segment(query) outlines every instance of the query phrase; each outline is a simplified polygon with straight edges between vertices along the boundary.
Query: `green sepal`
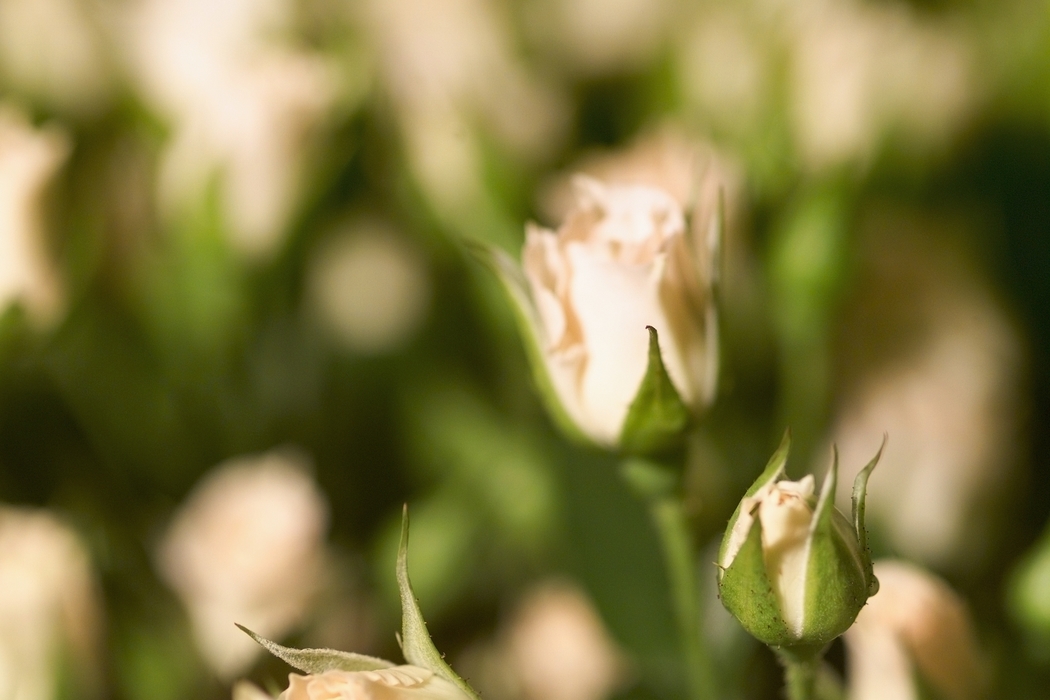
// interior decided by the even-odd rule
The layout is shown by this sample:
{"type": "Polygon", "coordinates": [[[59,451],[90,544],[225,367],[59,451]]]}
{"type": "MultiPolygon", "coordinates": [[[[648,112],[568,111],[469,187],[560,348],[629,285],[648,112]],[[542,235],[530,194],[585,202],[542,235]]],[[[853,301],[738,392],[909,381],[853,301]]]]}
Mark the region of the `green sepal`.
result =
{"type": "Polygon", "coordinates": [[[555,423],[569,438],[582,443],[593,443],[579,428],[563,406],[551,379],[546,363],[541,331],[541,326],[527,280],[521,267],[508,253],[494,246],[475,240],[468,240],[463,243],[477,260],[495,274],[511,303],[514,319],[522,340],[528,362],[540,397],[555,423]]]}
{"type": "Polygon", "coordinates": [[[720,547],[718,560],[720,564],[725,560],[726,549],[730,539],[728,535],[732,532],[740,515],[743,505],[747,499],[752,497],[769,483],[778,479],[783,475],[785,470],[790,448],[790,430],[786,430],[779,446],[770,459],[761,475],[753,482],[736,508],[728,523],[726,534],[720,547]]]}
{"type": "Polygon", "coordinates": [[[690,421],[690,413],[668,375],[661,354],[657,330],[651,326],[646,326],[649,336],[648,367],[628,411],[620,434],[619,447],[623,452],[642,455],[659,453],[675,446],[680,442],[690,421]]]}
{"type": "Polygon", "coordinates": [[[330,649],[298,649],[283,646],[261,636],[241,625],[235,623],[237,627],[272,654],[284,661],[294,668],[307,674],[317,674],[333,670],[351,672],[379,670],[396,666],[391,662],[375,657],[330,649]]]}
{"type": "Polygon", "coordinates": [[[443,656],[436,648],[430,636],[409,579],[407,557],[409,529],[408,509],[406,504],[403,510],[402,526],[397,558],[396,572],[402,607],[402,630],[400,640],[403,654],[408,663],[426,669],[458,686],[467,696],[476,700],[481,700],[478,695],[444,660],[443,656]]]}
{"type": "Polygon", "coordinates": [[[864,562],[856,535],[851,524],[834,506],[838,472],[838,454],[836,448],[831,468],[823,483],[811,526],[806,576],[805,605],[802,634],[802,639],[806,644],[826,645],[849,628],[868,598],[868,587],[864,562]]]}
{"type": "Polygon", "coordinates": [[[879,461],[887,441],[888,436],[884,435],[883,440],[875,456],[857,475],[854,482],[852,496],[852,514],[853,526],[859,543],[860,551],[864,564],[865,576],[868,583],[868,596],[876,595],[880,584],[874,574],[871,554],[868,546],[865,522],[866,493],[867,483],[871,473],[879,461]]]}
{"type": "Polygon", "coordinates": [[[760,518],[755,517],[746,539],[729,567],[723,570],[719,583],[719,595],[723,604],[749,633],[767,645],[776,646],[790,645],[797,641],[784,622],[777,597],[767,576],[761,537],[762,530],[760,518]]]}

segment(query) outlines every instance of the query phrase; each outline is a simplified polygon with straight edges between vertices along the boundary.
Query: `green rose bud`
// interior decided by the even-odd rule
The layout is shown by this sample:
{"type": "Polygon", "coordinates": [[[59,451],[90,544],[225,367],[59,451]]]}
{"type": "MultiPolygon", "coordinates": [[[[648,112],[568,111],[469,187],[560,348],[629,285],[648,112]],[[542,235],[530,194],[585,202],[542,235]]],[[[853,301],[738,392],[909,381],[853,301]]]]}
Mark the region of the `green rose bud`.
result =
{"type": "Polygon", "coordinates": [[[795,482],[783,479],[790,441],[787,434],[765,470],[744,496],[729,524],[719,554],[719,593],[724,605],[752,635],[769,646],[817,652],[850,627],[869,596],[877,592],[863,521],[867,477],[878,461],[878,455],[859,473],[854,486],[852,523],[833,506],[837,480],[837,455],[817,497],[812,475],[795,482]]]}

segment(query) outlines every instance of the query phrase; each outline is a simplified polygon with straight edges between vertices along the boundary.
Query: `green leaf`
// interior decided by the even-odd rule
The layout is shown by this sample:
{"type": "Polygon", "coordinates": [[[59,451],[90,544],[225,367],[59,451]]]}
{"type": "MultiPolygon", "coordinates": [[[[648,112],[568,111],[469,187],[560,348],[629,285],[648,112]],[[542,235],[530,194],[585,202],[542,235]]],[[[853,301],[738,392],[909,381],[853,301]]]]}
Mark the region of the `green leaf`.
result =
{"type": "Polygon", "coordinates": [[[330,649],[297,649],[283,646],[261,636],[241,625],[235,623],[237,627],[275,656],[281,659],[298,670],[308,674],[317,674],[332,670],[338,670],[350,672],[371,671],[394,667],[394,663],[375,657],[330,649]]]}
{"type": "Polygon", "coordinates": [[[853,524],[860,547],[860,551],[865,565],[865,575],[868,582],[869,596],[874,595],[878,592],[879,584],[874,574],[871,556],[867,542],[867,533],[865,525],[865,512],[867,483],[871,473],[879,461],[889,436],[885,435],[878,451],[874,457],[857,475],[854,482],[852,497],[852,516],[853,524]]]}
{"type": "Polygon", "coordinates": [[[719,594],[724,606],[729,610],[749,633],[767,645],[780,646],[792,644],[797,640],[788,629],[783,617],[778,600],[767,575],[761,539],[762,528],[760,519],[755,517],[747,538],[731,564],[723,573],[719,586],[719,594]]]}
{"type": "Polygon", "coordinates": [[[625,452],[636,454],[651,454],[663,451],[679,443],[690,421],[690,412],[683,402],[668,375],[661,356],[657,330],[651,326],[646,326],[649,333],[649,354],[647,371],[629,408],[620,437],[619,446],[625,452]]]}
{"type": "Polygon", "coordinates": [[[402,527],[397,559],[397,578],[402,606],[402,632],[400,641],[405,659],[411,664],[427,669],[453,683],[466,693],[468,697],[480,700],[476,692],[461,678],[454,672],[434,645],[409,581],[407,557],[409,529],[408,509],[406,504],[403,511],[402,527]]]}
{"type": "Polygon", "coordinates": [[[790,430],[786,430],[779,446],[770,459],[762,473],[749,488],[736,508],[727,525],[727,536],[723,538],[719,553],[718,561],[721,562],[725,560],[726,549],[729,542],[728,533],[733,530],[739,518],[745,500],[752,497],[769,483],[778,479],[784,474],[790,448],[790,430]]]}
{"type": "Polygon", "coordinates": [[[569,437],[575,441],[588,444],[592,442],[580,429],[566,411],[557,393],[547,367],[545,346],[540,323],[527,280],[519,264],[506,252],[496,247],[474,240],[468,240],[463,243],[476,259],[495,274],[511,302],[515,321],[519,331],[538,392],[546,408],[559,428],[569,437]]]}

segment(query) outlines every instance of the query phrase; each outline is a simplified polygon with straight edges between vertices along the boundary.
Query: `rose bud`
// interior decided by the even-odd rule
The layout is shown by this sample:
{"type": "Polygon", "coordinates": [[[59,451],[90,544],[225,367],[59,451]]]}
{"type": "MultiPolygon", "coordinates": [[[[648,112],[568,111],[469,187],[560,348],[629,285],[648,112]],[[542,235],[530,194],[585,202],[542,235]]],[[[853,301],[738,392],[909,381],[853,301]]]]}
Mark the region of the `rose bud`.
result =
{"type": "Polygon", "coordinates": [[[852,523],[833,506],[838,464],[836,455],[818,497],[814,498],[814,483],[812,475],[797,481],[783,480],[789,445],[787,434],[765,470],[747,492],[730,521],[719,554],[719,594],[724,605],[751,634],[769,646],[804,652],[817,652],[848,629],[867,600],[878,588],[866,543],[864,504],[867,478],[878,459],[878,454],[860,473],[855,481],[852,523]]]}
{"type": "Polygon", "coordinates": [[[576,203],[557,232],[529,224],[522,256],[523,272],[505,254],[487,249],[484,254],[500,276],[516,304],[540,387],[554,416],[569,434],[580,435],[600,445],[638,453],[657,451],[673,443],[686,428],[691,415],[708,404],[714,395],[717,372],[716,312],[714,302],[714,263],[721,234],[720,212],[712,210],[701,223],[702,244],[690,234],[685,213],[671,194],[649,186],[612,186],[583,176],[575,179],[576,203]]]}

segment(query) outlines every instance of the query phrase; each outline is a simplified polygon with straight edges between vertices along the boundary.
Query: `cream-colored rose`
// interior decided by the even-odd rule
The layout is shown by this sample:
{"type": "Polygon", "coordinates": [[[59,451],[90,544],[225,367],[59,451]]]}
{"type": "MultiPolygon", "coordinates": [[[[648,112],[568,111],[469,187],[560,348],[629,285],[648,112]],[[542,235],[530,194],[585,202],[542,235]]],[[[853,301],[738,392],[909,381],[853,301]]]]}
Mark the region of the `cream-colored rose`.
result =
{"type": "Polygon", "coordinates": [[[88,553],[80,539],[69,527],[47,511],[0,506],[0,698],[23,700],[49,700],[57,696],[64,662],[73,661],[73,676],[67,680],[89,689],[98,682],[98,656],[102,617],[100,598],[88,553]]]}
{"type": "Polygon", "coordinates": [[[756,509],[762,528],[762,544],[766,571],[778,600],[783,618],[790,630],[801,636],[805,613],[805,582],[808,559],[807,545],[813,516],[814,479],[808,475],[799,481],[771,481],[753,496],[744,499],[739,516],[731,532],[722,567],[728,568],[743,545],[754,521],[756,509]]]}
{"type": "Polygon", "coordinates": [[[945,700],[968,700],[982,696],[984,673],[975,634],[964,601],[942,581],[918,567],[901,561],[881,561],[874,564],[875,573],[880,582],[880,590],[860,612],[854,625],[845,635],[848,653],[850,700],[917,700],[923,696],[916,684],[916,673],[945,700]]]}
{"type": "Polygon", "coordinates": [[[404,665],[373,671],[350,672],[333,670],[324,673],[305,676],[289,674],[289,686],[276,700],[469,700],[468,696],[454,684],[428,670],[416,666],[404,665]]]}
{"type": "Polygon", "coordinates": [[[32,320],[42,324],[55,320],[64,302],[60,279],[47,251],[42,208],[44,194],[70,151],[68,135],[54,127],[35,129],[25,115],[11,107],[0,103],[0,314],[13,302],[22,302],[32,320]]]}
{"type": "Polygon", "coordinates": [[[239,621],[268,636],[279,637],[301,621],[323,578],[325,561],[324,536],[327,520],[327,504],[301,459],[291,453],[276,451],[265,454],[231,460],[206,477],[182,506],[160,545],[159,564],[163,577],[178,594],[188,610],[198,645],[205,659],[220,676],[228,678],[242,672],[262,648],[233,626],[239,621]]]}
{"type": "Polygon", "coordinates": [[[685,214],[676,200],[664,190],[642,186],[614,186],[583,177],[576,179],[577,203],[557,232],[530,224],[522,257],[539,324],[538,335],[551,383],[568,417],[590,438],[602,445],[617,445],[629,409],[648,366],[648,325],[658,330],[663,360],[671,380],[685,404],[698,408],[710,400],[714,389],[714,310],[710,289],[710,270],[700,270],[696,248],[688,233],[685,214]]]}
{"type": "Polygon", "coordinates": [[[146,103],[172,124],[172,135],[162,154],[157,182],[159,199],[167,214],[176,218],[203,200],[209,187],[218,183],[223,216],[234,248],[248,257],[265,258],[278,250],[299,198],[306,156],[335,107],[339,88],[333,69],[319,53],[298,48],[294,41],[295,3],[290,0],[141,0],[128,4],[124,40],[130,71],[146,103]]]}

